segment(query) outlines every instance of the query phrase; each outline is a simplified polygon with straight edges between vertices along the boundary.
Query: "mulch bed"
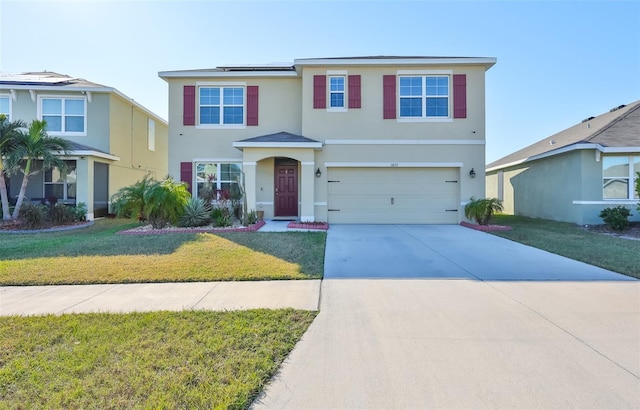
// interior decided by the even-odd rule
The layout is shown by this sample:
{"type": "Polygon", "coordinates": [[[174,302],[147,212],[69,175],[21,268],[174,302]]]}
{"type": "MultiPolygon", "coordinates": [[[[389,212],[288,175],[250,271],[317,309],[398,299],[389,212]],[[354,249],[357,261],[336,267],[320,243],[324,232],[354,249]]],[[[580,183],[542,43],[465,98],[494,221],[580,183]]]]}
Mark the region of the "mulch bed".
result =
{"type": "Polygon", "coordinates": [[[476,230],[485,232],[494,231],[508,231],[512,230],[512,227],[508,226],[500,225],[480,225],[469,223],[464,221],[459,224],[462,226],[476,230]]]}
{"type": "Polygon", "coordinates": [[[82,221],[72,222],[62,225],[56,225],[46,226],[40,229],[26,229],[19,221],[13,220],[8,221],[0,221],[0,233],[31,233],[54,232],[78,229],[93,225],[94,221],[82,221]]]}
{"type": "Polygon", "coordinates": [[[260,221],[254,224],[244,227],[215,228],[210,226],[205,227],[183,228],[179,228],[173,227],[161,229],[150,229],[149,226],[120,231],[117,234],[137,235],[142,234],[156,234],[179,233],[210,233],[233,232],[251,232],[259,230],[265,223],[264,221],[260,221]]]}
{"type": "Polygon", "coordinates": [[[287,228],[294,229],[311,229],[324,230],[328,230],[329,226],[328,223],[324,222],[297,222],[291,221],[287,226],[287,228]]]}
{"type": "Polygon", "coordinates": [[[633,221],[629,223],[629,227],[622,231],[616,231],[604,224],[598,225],[585,225],[583,228],[591,232],[624,238],[640,240],[640,222],[633,221]]]}

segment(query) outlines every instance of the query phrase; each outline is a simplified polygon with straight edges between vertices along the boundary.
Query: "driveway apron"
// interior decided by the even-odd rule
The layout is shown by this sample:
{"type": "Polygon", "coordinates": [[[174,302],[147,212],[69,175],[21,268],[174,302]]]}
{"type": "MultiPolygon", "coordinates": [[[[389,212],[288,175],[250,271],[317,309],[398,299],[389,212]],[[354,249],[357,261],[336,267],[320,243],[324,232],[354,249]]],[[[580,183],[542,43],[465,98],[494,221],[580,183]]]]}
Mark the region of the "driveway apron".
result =
{"type": "Polygon", "coordinates": [[[404,409],[429,408],[640,408],[640,281],[460,226],[338,226],[329,229],[320,313],[263,394],[252,404],[254,409],[404,409]]]}

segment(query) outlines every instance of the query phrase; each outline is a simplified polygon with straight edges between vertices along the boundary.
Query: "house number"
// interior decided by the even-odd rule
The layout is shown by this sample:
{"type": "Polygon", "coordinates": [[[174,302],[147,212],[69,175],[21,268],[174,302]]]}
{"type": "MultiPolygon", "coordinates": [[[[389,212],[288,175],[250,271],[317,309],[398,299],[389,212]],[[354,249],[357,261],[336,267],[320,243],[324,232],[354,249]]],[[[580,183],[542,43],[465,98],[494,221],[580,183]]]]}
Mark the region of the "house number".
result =
{"type": "Polygon", "coordinates": [[[392,163],[391,162],[390,167],[399,167],[399,165],[396,161],[395,163],[392,163]]]}

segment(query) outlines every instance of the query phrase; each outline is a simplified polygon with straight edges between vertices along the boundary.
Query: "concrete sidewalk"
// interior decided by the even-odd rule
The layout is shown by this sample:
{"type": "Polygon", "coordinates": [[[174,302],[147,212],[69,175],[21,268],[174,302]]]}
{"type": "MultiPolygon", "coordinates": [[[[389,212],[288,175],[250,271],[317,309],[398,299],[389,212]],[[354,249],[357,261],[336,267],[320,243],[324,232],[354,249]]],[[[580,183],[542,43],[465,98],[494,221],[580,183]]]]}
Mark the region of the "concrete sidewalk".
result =
{"type": "Polygon", "coordinates": [[[217,310],[232,310],[266,308],[292,308],[304,310],[318,310],[320,286],[320,280],[284,280],[281,281],[223,282],[159,283],[127,284],[75,285],[0,287],[0,315],[24,315],[96,312],[119,312],[198,309],[217,310]]]}

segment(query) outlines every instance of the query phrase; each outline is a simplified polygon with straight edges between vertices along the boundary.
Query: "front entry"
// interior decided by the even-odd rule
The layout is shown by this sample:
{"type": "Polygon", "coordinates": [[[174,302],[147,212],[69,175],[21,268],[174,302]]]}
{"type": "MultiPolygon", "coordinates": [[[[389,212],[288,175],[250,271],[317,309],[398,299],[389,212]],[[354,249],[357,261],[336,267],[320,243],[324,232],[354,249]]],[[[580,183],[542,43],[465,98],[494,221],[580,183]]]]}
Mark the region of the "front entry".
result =
{"type": "Polygon", "coordinates": [[[298,165],[297,161],[288,159],[275,159],[275,177],[274,186],[275,190],[274,194],[275,212],[276,217],[298,217],[298,165]]]}

